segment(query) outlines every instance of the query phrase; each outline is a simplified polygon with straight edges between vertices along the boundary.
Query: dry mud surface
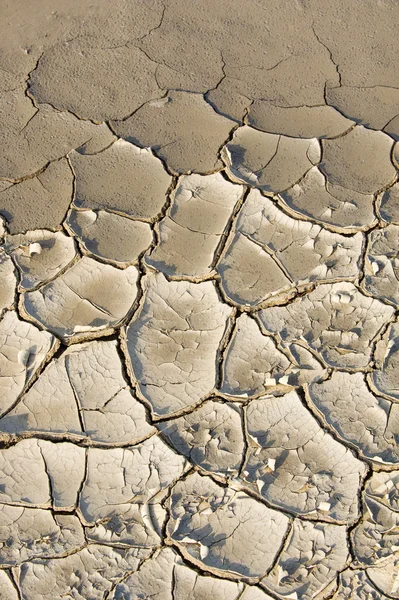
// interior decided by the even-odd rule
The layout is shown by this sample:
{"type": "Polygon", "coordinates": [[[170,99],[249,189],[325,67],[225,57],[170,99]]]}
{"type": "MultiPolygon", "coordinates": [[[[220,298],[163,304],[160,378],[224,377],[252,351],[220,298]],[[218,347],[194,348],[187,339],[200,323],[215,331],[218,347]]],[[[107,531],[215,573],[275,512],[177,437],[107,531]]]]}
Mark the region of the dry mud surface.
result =
{"type": "Polygon", "coordinates": [[[398,1],[384,0],[346,3],[342,0],[203,0],[195,2],[176,0],[3,1],[0,30],[0,600],[383,600],[399,598],[399,141],[398,1]]]}

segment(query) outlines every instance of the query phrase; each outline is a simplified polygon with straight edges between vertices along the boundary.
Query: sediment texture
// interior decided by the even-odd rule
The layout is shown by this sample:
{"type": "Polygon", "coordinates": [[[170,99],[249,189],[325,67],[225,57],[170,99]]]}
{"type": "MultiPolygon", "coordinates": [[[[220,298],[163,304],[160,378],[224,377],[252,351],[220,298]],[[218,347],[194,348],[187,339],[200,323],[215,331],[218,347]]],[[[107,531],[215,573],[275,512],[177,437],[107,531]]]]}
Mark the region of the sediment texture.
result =
{"type": "Polygon", "coordinates": [[[373,600],[399,598],[399,154],[397,2],[364,2],[362,8],[340,1],[183,2],[179,0],[69,2],[39,3],[28,21],[23,1],[6,7],[0,28],[0,353],[0,600],[373,600]]]}

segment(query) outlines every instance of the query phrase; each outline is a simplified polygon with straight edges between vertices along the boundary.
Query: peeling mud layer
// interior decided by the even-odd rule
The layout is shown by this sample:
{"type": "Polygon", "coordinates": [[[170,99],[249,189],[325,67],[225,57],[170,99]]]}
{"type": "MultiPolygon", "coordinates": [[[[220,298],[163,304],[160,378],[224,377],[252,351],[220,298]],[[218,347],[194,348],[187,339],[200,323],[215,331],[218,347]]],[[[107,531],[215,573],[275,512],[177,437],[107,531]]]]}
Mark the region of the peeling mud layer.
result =
{"type": "Polygon", "coordinates": [[[187,2],[180,0],[54,0],[3,2],[0,24],[0,524],[0,600],[399,600],[399,73],[397,68],[399,5],[396,0],[349,2],[342,0],[230,0],[187,2]]]}

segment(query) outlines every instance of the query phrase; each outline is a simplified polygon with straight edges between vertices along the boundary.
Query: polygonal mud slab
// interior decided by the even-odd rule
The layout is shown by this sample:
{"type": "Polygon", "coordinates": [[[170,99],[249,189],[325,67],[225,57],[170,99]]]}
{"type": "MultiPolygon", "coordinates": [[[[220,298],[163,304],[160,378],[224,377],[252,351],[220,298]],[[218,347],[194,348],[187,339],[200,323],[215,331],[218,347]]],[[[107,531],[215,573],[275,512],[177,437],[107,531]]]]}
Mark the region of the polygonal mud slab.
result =
{"type": "Polygon", "coordinates": [[[11,407],[25,387],[45,361],[49,359],[58,346],[56,339],[49,332],[41,331],[31,324],[20,320],[15,311],[7,311],[0,322],[0,388],[2,392],[0,403],[0,410],[2,414],[11,407]]]}
{"type": "Polygon", "coordinates": [[[381,394],[388,399],[399,403],[399,372],[398,368],[399,362],[399,323],[393,322],[386,330],[381,340],[377,343],[375,353],[376,368],[368,377],[369,383],[377,394],[381,394]]]}
{"type": "Polygon", "coordinates": [[[399,451],[398,447],[399,431],[399,405],[371,393],[366,383],[363,373],[348,373],[337,371],[332,374],[331,378],[323,382],[311,384],[308,388],[308,398],[310,403],[324,420],[329,428],[339,436],[341,440],[358,450],[361,456],[379,463],[394,464],[399,463],[399,451]]]}
{"type": "Polygon", "coordinates": [[[12,90],[1,95],[0,104],[0,113],[7,109],[1,120],[1,135],[3,142],[0,154],[0,178],[5,178],[11,180],[17,180],[36,173],[50,163],[63,157],[69,152],[108,130],[105,124],[97,125],[89,121],[83,121],[67,111],[58,111],[46,103],[36,108],[23,90],[12,90]]]}
{"type": "Polygon", "coordinates": [[[278,386],[294,386],[320,378],[325,371],[323,367],[310,351],[297,344],[292,344],[285,355],[278,347],[272,335],[264,335],[255,319],[243,314],[236,319],[232,336],[225,351],[222,366],[222,379],[220,390],[223,394],[243,399],[260,395],[269,389],[278,386]]]}
{"type": "Polygon", "coordinates": [[[232,309],[220,301],[213,282],[196,283],[168,281],[161,273],[147,275],[142,281],[144,293],[140,308],[127,328],[126,335],[127,352],[131,370],[138,384],[141,395],[148,402],[155,417],[170,416],[185,409],[191,408],[204,399],[215,387],[217,375],[217,353],[232,309]]]}
{"type": "Polygon", "coordinates": [[[341,572],[347,561],[349,553],[348,551],[345,527],[331,524],[305,522],[301,520],[295,520],[284,547],[274,567],[262,581],[262,585],[284,598],[293,598],[306,600],[316,598],[320,593],[323,598],[323,592],[335,578],[338,572],[341,572]]]}
{"type": "Polygon", "coordinates": [[[11,259],[0,246],[0,276],[1,280],[0,295],[0,317],[4,310],[13,306],[15,299],[15,294],[17,282],[14,265],[11,259]]]}
{"type": "Polygon", "coordinates": [[[284,106],[279,106],[265,100],[255,99],[249,108],[248,117],[248,124],[264,132],[283,135],[295,138],[333,138],[344,133],[353,126],[353,122],[346,118],[331,106],[300,106],[294,107],[284,106]]]}
{"type": "Polygon", "coordinates": [[[394,223],[399,225],[399,184],[397,183],[386,190],[382,196],[381,201],[379,207],[379,214],[385,221],[394,223]]]}
{"type": "Polygon", "coordinates": [[[378,333],[393,315],[394,309],[373,298],[365,296],[351,283],[339,283],[319,285],[311,292],[284,306],[272,307],[259,311],[259,318],[265,330],[275,334],[285,346],[293,342],[298,342],[315,351],[331,367],[353,370],[367,367],[370,360],[374,341],[378,333]]]}
{"type": "Polygon", "coordinates": [[[150,245],[153,241],[153,235],[149,224],[141,221],[128,218],[117,214],[102,210],[97,211],[89,210],[76,210],[72,209],[69,214],[65,223],[66,228],[77,238],[88,255],[95,257],[117,266],[124,268],[133,264],[137,264],[140,256],[150,245]]]}
{"type": "MultiPolygon", "coordinates": [[[[115,341],[94,341],[86,343],[74,345],[64,352],[61,357],[52,361],[16,406],[0,420],[0,431],[4,435],[32,435],[42,433],[50,436],[54,439],[61,439],[68,434],[74,440],[85,439],[104,444],[138,443],[156,431],[146,420],[145,408],[137,401],[123,375],[121,361],[115,341]]],[[[26,324],[28,328],[34,326],[26,324]]]]}
{"type": "Polygon", "coordinates": [[[83,527],[75,515],[57,514],[45,509],[0,504],[0,559],[2,568],[12,567],[39,556],[44,559],[77,551],[86,544],[83,527]]]}
{"type": "Polygon", "coordinates": [[[132,307],[137,295],[137,286],[138,270],[133,265],[124,270],[117,269],[110,265],[105,265],[90,258],[83,257],[59,277],[35,291],[23,293],[20,306],[22,312],[26,317],[44,326],[67,342],[84,338],[95,337],[110,331],[124,319],[132,307]]]}
{"type": "Polygon", "coordinates": [[[263,132],[244,126],[235,131],[232,140],[227,143],[222,152],[222,157],[227,167],[227,171],[232,179],[254,186],[265,192],[277,193],[289,188],[304,176],[309,169],[319,162],[321,156],[319,142],[315,139],[297,139],[263,132]]]}
{"type": "Polygon", "coordinates": [[[33,231],[29,231],[25,234],[21,234],[6,236],[4,247],[14,260],[19,272],[20,277],[19,286],[20,290],[30,290],[53,279],[72,262],[77,255],[74,242],[71,238],[60,231],[54,232],[46,230],[37,230],[33,231]]]}
{"type": "Polygon", "coordinates": [[[314,223],[297,220],[287,215],[270,199],[264,196],[257,190],[252,189],[240,211],[232,232],[217,267],[225,295],[237,304],[253,306],[273,297],[288,298],[297,286],[304,286],[315,281],[324,281],[354,278],[358,275],[358,265],[363,241],[361,233],[351,236],[344,236],[327,230],[314,223]]]}
{"type": "Polygon", "coordinates": [[[225,577],[244,576],[252,580],[259,580],[271,566],[285,535],[289,521],[286,515],[269,508],[246,494],[219,485],[209,478],[195,473],[174,486],[169,502],[171,516],[167,526],[169,537],[181,550],[185,557],[200,567],[225,577]]]}
{"type": "Polygon", "coordinates": [[[0,182],[0,213],[6,220],[8,229],[11,234],[15,234],[38,229],[46,229],[55,230],[60,228],[73,196],[73,173],[66,157],[49,164],[45,169],[34,176],[13,184],[9,182],[0,182]]]}
{"type": "Polygon", "coordinates": [[[381,572],[390,562],[393,553],[398,554],[398,539],[397,532],[399,525],[399,471],[393,471],[389,473],[374,473],[366,485],[363,495],[363,518],[351,533],[354,555],[357,564],[363,567],[381,566],[381,572]]]}
{"type": "Polygon", "coordinates": [[[330,184],[318,167],[312,167],[301,180],[291,188],[279,194],[282,205],[294,211],[294,216],[306,217],[321,224],[331,226],[334,230],[345,233],[353,232],[370,227],[377,221],[373,211],[374,199],[373,194],[363,194],[353,190],[349,190],[339,185],[330,184]]]}
{"type": "Polygon", "coordinates": [[[108,547],[104,545],[92,544],[68,556],[51,560],[43,558],[33,560],[25,563],[18,569],[17,574],[23,600],[28,600],[33,597],[42,600],[55,600],[55,598],[76,598],[76,600],[102,600],[105,594],[110,591],[127,572],[134,572],[139,566],[141,561],[147,557],[149,553],[148,549],[136,548],[125,549],[108,547]]]}
{"type": "MultiPolygon", "coordinates": [[[[243,584],[202,575],[185,565],[179,555],[170,548],[163,548],[146,561],[139,570],[128,577],[122,582],[118,584],[110,598],[114,600],[125,598],[155,598],[159,600],[185,600],[189,597],[193,600],[206,600],[210,598],[214,600],[240,600],[244,597],[248,600],[257,600],[241,594],[244,588],[243,584]]],[[[268,598],[260,596],[259,600],[268,600],[268,598]]]]}
{"type": "Polygon", "coordinates": [[[38,103],[50,103],[58,109],[68,111],[78,115],[80,119],[91,119],[98,122],[127,117],[143,104],[149,97],[158,97],[160,90],[155,77],[157,65],[136,47],[124,45],[118,46],[107,44],[106,38],[100,41],[90,36],[85,39],[73,39],[64,43],[55,45],[44,54],[29,79],[30,92],[38,103]]]}
{"type": "Polygon", "coordinates": [[[266,396],[258,400],[253,400],[246,409],[246,430],[248,434],[248,448],[242,470],[241,479],[251,490],[269,503],[281,509],[307,518],[339,523],[354,522],[358,516],[358,488],[367,471],[366,466],[356,459],[350,450],[336,441],[322,429],[316,420],[302,403],[296,392],[291,392],[281,397],[266,396]]]}
{"type": "Polygon", "coordinates": [[[244,456],[245,446],[242,418],[240,407],[233,403],[222,402],[220,398],[219,401],[211,400],[203,404],[196,410],[188,414],[172,420],[159,423],[158,428],[161,432],[163,437],[175,448],[178,453],[184,456],[194,464],[199,466],[205,470],[219,474],[232,476],[238,473],[244,456]]]}
{"type": "Polygon", "coordinates": [[[111,210],[121,214],[149,221],[156,217],[166,201],[166,195],[172,180],[159,160],[153,155],[149,149],[143,149],[123,140],[118,140],[101,152],[94,155],[82,154],[76,152],[70,153],[70,159],[76,178],[76,193],[74,201],[74,205],[78,208],[111,210]]]}
{"type": "Polygon", "coordinates": [[[160,223],[158,233],[159,240],[156,246],[145,258],[147,264],[169,276],[202,278],[209,274],[215,261],[216,252],[237,203],[243,195],[243,186],[236,186],[225,179],[220,173],[206,176],[192,175],[183,177],[179,182],[172,195],[172,204],[165,217],[160,223]]]}
{"type": "Polygon", "coordinates": [[[102,543],[108,543],[126,546],[149,547],[155,548],[161,543],[162,527],[166,514],[161,502],[169,487],[182,477],[186,469],[186,460],[172,451],[158,436],[153,436],[138,446],[132,447],[108,449],[89,448],[87,452],[87,463],[85,480],[81,490],[79,502],[79,512],[86,527],[86,534],[90,540],[102,543]]]}
{"type": "Polygon", "coordinates": [[[366,571],[362,570],[355,570],[349,569],[342,572],[339,577],[338,588],[332,597],[332,600],[389,600],[389,596],[384,594],[374,586],[366,571]]]}
{"type": "Polygon", "coordinates": [[[393,140],[387,135],[379,131],[372,131],[360,126],[356,126],[345,135],[332,140],[323,140],[322,144],[323,152],[323,157],[320,168],[330,183],[364,194],[373,194],[393,184],[397,174],[391,159],[391,153],[393,146],[393,140]]]}
{"type": "Polygon", "coordinates": [[[118,135],[144,148],[150,147],[154,150],[155,154],[165,161],[169,169],[177,174],[195,172],[204,174],[218,170],[223,166],[219,158],[219,149],[235,126],[234,122],[216,113],[204,99],[202,95],[178,91],[170,91],[167,96],[153,100],[145,104],[133,115],[127,119],[113,122],[112,127],[118,135]]]}

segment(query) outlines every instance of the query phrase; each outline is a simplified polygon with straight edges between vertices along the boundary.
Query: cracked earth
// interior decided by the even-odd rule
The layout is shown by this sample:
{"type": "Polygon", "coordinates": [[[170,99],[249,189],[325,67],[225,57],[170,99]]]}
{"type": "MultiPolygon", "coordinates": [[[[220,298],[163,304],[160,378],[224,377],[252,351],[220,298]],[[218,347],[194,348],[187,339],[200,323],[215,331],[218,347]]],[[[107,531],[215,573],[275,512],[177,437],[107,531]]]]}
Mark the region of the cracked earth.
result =
{"type": "Polygon", "coordinates": [[[399,598],[399,77],[397,67],[399,6],[395,0],[367,0],[360,5],[339,0],[258,0],[185,3],[181,0],[39,1],[34,5],[4,2],[0,31],[0,398],[0,600],[385,600],[399,598]]]}

